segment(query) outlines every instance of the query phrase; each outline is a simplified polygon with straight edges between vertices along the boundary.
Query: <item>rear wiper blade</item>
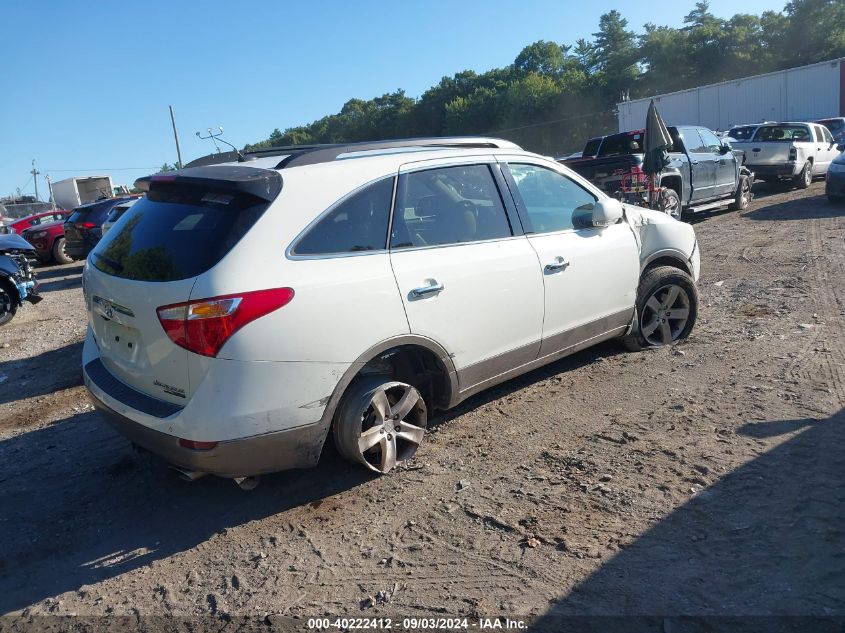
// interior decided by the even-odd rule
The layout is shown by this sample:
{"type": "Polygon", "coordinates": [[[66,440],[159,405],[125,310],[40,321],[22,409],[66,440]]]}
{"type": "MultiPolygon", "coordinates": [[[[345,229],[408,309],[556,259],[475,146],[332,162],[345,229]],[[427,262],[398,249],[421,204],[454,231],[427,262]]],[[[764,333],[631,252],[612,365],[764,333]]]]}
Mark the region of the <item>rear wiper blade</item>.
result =
{"type": "Polygon", "coordinates": [[[98,253],[94,253],[94,256],[119,273],[123,270],[123,266],[114,260],[98,253]]]}

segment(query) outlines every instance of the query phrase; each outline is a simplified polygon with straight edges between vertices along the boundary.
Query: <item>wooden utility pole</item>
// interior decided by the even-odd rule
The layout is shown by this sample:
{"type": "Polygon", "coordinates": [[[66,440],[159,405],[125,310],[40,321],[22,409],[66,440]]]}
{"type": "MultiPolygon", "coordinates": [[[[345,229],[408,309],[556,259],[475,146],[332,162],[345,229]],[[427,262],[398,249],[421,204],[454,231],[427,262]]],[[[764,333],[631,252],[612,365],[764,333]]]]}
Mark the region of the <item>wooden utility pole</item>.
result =
{"type": "Polygon", "coordinates": [[[32,174],[35,188],[35,198],[37,202],[39,200],[38,193],[37,177],[41,172],[37,171],[35,167],[35,159],[32,159],[32,170],[29,172],[32,174]]]}
{"type": "Polygon", "coordinates": [[[171,120],[177,153],[177,169],[182,169],[182,163],[180,147],[176,126],[175,122],[175,118],[173,109],[171,104],[169,107],[171,120]]]}

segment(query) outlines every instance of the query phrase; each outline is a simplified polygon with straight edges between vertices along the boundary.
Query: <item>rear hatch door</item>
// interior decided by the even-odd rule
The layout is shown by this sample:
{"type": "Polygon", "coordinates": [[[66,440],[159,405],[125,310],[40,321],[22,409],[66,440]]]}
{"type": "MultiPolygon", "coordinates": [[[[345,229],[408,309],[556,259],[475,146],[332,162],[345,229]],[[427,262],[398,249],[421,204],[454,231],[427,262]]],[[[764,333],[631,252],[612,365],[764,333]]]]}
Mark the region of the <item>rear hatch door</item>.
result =
{"type": "Polygon", "coordinates": [[[132,206],[119,224],[106,234],[91,254],[85,275],[85,288],[90,322],[96,338],[102,363],[110,373],[131,387],[162,400],[184,405],[192,394],[188,369],[190,352],[171,341],[158,318],[157,308],[188,301],[196,279],[216,265],[261,216],[281,188],[279,172],[242,167],[234,175],[220,166],[183,170],[160,180],[153,179],[147,196],[132,206]],[[249,187],[243,188],[244,171],[247,177],[256,172],[264,172],[272,186],[257,187],[258,195],[249,187]],[[197,177],[196,171],[202,171],[203,178],[197,177]],[[224,177],[215,181],[215,174],[224,177]]]}

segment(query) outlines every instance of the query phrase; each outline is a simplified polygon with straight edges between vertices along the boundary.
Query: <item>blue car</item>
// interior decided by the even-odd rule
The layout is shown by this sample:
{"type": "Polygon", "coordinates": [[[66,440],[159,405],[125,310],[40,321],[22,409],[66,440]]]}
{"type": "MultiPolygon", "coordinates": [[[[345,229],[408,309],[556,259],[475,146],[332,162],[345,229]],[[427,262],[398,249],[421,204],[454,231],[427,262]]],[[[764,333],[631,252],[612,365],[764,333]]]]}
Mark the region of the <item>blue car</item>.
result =
{"type": "MultiPolygon", "coordinates": [[[[843,152],[832,161],[828,168],[826,179],[826,194],[830,203],[845,202],[845,152],[843,152]]],[[[845,146],[839,144],[838,149],[845,149],[845,146]]]]}

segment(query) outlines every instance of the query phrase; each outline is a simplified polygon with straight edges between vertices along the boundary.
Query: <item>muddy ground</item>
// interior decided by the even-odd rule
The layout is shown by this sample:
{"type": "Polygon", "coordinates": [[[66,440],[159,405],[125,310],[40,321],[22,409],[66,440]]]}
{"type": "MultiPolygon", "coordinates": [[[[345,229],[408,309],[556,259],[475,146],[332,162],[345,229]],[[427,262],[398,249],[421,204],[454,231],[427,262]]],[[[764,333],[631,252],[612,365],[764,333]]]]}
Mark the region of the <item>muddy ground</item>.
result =
{"type": "Polygon", "coordinates": [[[486,392],[440,418],[412,464],[386,478],[374,479],[327,450],[318,469],[267,476],[257,490],[245,494],[230,481],[208,478],[187,484],[153,458],[138,456],[93,413],[80,384],[79,361],[84,319],[79,264],[41,270],[45,301],[25,308],[0,333],[0,577],[0,628],[40,627],[57,620],[42,615],[117,615],[143,626],[149,616],[202,618],[222,628],[249,615],[257,623],[315,616],[542,616],[537,627],[571,615],[845,616],[845,208],[829,205],[818,182],[805,192],[756,184],[756,198],[747,212],[712,214],[694,219],[702,252],[701,313],[691,337],[678,348],[631,354],[608,342],[486,392]]]}

